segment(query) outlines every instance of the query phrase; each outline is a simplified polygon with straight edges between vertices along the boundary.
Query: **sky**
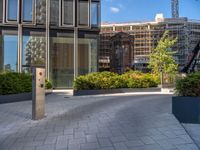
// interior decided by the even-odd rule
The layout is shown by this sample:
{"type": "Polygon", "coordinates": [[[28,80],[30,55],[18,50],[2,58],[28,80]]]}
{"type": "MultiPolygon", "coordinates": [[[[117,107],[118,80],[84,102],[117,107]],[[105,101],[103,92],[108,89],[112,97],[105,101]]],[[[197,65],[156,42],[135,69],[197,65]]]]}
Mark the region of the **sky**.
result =
{"type": "MultiPolygon", "coordinates": [[[[171,16],[171,0],[102,0],[101,9],[101,21],[104,22],[116,22],[114,23],[121,22],[142,21],[147,20],[145,21],[154,20],[156,13],[163,13],[165,18],[170,18],[171,16]]],[[[179,0],[179,11],[180,17],[188,17],[189,19],[193,19],[200,20],[200,0],[179,0]]]]}

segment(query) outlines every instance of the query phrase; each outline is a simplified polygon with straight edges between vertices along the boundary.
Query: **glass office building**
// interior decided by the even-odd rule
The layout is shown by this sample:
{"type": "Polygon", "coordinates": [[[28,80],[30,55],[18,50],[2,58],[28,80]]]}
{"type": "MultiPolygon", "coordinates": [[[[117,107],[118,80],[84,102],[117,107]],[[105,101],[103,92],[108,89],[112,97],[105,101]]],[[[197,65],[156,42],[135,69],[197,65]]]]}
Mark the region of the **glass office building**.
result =
{"type": "Polygon", "coordinates": [[[0,0],[0,71],[27,72],[31,72],[33,66],[45,66],[47,78],[52,81],[54,88],[71,88],[74,78],[79,75],[97,71],[98,66],[97,62],[99,42],[100,20],[100,0],[0,0]]]}

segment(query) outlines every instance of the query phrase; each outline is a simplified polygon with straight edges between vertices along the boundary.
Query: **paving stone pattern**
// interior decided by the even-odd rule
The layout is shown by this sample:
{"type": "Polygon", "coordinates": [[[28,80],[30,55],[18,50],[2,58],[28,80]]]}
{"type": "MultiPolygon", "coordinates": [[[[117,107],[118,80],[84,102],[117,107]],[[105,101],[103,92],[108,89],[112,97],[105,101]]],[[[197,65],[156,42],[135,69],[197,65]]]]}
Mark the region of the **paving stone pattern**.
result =
{"type": "Polygon", "coordinates": [[[183,124],[183,125],[185,129],[190,135],[200,149],[200,124],[183,124]]]}
{"type": "Polygon", "coordinates": [[[171,113],[171,96],[154,95],[138,96],[109,96],[73,97],[67,97],[62,94],[53,94],[46,97],[46,118],[39,121],[31,121],[31,102],[23,102],[0,105],[0,150],[198,150],[197,146],[194,143],[183,128],[171,113]]]}

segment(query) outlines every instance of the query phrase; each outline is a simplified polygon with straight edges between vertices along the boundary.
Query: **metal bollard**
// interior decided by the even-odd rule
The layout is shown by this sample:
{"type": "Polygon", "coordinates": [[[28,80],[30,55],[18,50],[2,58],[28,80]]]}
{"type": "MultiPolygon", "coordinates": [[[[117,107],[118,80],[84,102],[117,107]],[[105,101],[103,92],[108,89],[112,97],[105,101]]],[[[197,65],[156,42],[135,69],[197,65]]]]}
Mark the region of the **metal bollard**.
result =
{"type": "Polygon", "coordinates": [[[33,68],[32,85],[32,119],[35,120],[43,119],[45,115],[45,69],[43,68],[33,68]]]}

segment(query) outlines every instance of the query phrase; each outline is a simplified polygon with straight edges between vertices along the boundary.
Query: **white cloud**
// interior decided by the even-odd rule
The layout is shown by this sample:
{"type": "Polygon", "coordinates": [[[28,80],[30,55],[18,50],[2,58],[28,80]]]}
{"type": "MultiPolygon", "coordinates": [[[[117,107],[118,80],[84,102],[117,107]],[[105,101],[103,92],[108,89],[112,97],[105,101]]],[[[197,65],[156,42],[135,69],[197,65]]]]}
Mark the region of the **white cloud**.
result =
{"type": "Polygon", "coordinates": [[[119,8],[115,7],[110,7],[110,11],[113,13],[117,13],[121,10],[119,8]]]}

